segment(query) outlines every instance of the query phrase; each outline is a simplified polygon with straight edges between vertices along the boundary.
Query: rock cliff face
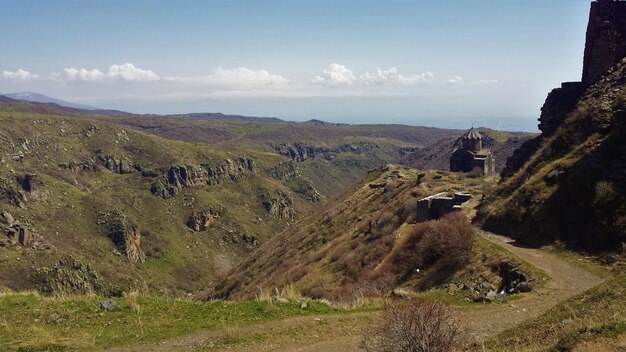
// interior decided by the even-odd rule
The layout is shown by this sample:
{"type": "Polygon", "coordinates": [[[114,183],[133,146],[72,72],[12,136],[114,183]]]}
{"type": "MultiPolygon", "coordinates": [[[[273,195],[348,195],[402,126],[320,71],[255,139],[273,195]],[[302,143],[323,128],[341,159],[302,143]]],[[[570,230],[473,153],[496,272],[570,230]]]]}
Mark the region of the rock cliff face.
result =
{"type": "Polygon", "coordinates": [[[369,152],[370,150],[379,148],[378,145],[369,143],[347,144],[335,147],[330,147],[310,146],[298,143],[292,145],[288,144],[280,144],[274,147],[275,152],[288,157],[297,162],[302,162],[308,159],[319,157],[322,157],[328,160],[334,159],[337,154],[346,152],[359,153],[369,152]]]}
{"type": "Polygon", "coordinates": [[[215,185],[230,181],[235,181],[248,176],[256,172],[256,167],[253,160],[241,157],[234,160],[227,159],[222,163],[216,166],[202,165],[197,166],[193,165],[177,166],[172,166],[167,169],[160,180],[152,185],[151,192],[155,195],[163,198],[167,198],[175,196],[184,188],[193,187],[198,187],[215,185]]]}

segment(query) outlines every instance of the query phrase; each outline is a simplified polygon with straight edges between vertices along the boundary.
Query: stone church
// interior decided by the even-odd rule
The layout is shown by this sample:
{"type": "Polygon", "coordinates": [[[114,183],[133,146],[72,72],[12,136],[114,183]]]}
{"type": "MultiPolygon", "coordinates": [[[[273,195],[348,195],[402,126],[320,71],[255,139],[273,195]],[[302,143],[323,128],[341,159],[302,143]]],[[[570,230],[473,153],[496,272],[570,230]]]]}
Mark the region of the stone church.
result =
{"type": "Polygon", "coordinates": [[[454,172],[467,172],[474,171],[482,175],[491,175],[495,173],[495,159],[490,149],[483,149],[483,138],[481,134],[472,127],[469,131],[468,131],[460,138],[461,146],[454,150],[450,158],[450,170],[454,172]]]}

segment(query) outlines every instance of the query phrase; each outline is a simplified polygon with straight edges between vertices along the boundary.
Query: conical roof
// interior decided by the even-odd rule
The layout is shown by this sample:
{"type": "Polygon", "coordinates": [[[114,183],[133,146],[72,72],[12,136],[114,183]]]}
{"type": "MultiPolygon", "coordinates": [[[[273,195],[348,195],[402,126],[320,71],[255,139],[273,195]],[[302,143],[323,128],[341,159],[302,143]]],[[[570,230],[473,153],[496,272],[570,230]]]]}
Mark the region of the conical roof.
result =
{"type": "Polygon", "coordinates": [[[481,140],[482,138],[481,134],[472,127],[471,129],[464,134],[461,138],[461,139],[470,140],[481,140]]]}

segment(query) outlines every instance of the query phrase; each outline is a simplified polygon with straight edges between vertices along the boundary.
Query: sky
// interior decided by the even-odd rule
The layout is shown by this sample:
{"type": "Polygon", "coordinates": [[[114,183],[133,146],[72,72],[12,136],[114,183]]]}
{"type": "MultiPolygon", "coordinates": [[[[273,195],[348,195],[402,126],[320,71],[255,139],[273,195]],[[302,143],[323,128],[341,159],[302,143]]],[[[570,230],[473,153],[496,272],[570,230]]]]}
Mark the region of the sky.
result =
{"type": "Polygon", "coordinates": [[[0,93],[31,91],[76,103],[139,113],[219,112],[255,116],[267,116],[299,121],[314,119],[347,123],[398,123],[463,129],[471,125],[500,129],[535,131],[539,110],[548,92],[562,82],[580,80],[590,0],[447,0],[443,1],[295,0],[169,0],[89,0],[0,0],[0,93]]]}

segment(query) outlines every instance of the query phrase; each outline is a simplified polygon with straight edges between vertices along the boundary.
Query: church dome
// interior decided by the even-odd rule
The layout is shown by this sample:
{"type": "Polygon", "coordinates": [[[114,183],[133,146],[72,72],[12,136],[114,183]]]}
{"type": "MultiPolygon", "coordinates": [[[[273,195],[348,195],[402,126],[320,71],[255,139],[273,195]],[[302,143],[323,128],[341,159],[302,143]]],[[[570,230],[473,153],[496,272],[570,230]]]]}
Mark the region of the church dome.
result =
{"type": "Polygon", "coordinates": [[[471,129],[464,134],[461,138],[463,140],[482,140],[482,135],[472,127],[471,129]]]}

